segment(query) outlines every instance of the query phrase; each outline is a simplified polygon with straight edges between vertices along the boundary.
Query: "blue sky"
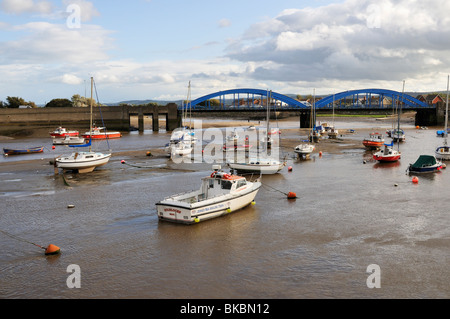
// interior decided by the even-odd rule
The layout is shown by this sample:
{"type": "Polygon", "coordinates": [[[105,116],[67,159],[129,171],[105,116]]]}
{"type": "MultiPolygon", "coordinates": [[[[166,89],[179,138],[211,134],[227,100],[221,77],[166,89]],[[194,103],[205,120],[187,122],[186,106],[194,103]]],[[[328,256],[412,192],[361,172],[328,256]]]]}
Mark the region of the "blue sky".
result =
{"type": "Polygon", "coordinates": [[[402,89],[402,81],[406,80],[405,91],[445,90],[450,60],[450,21],[450,2],[443,0],[416,1],[412,0],[393,0],[291,1],[239,0],[220,1],[208,0],[133,0],[129,1],[69,0],[0,0],[0,100],[5,101],[7,96],[16,96],[41,104],[56,98],[70,98],[75,94],[83,95],[90,76],[95,78],[100,102],[107,103],[138,99],[178,100],[186,97],[188,82],[192,83],[192,98],[222,90],[247,87],[271,90],[286,94],[326,94],[352,89],[371,88],[402,89]]]}

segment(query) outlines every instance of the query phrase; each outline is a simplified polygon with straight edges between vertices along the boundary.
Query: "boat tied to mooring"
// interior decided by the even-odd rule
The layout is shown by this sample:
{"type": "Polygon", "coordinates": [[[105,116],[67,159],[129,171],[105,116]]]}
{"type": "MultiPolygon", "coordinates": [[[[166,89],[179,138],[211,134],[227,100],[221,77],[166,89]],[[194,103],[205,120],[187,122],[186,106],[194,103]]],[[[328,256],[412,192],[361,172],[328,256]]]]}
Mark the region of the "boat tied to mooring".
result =
{"type": "Polygon", "coordinates": [[[245,207],[254,202],[254,199],[262,185],[258,178],[256,181],[251,182],[244,177],[227,173],[221,170],[220,165],[214,165],[212,174],[202,179],[201,187],[197,190],[171,196],[164,199],[156,203],[157,213],[159,220],[187,224],[193,224],[213,218],[229,214],[245,207]]]}

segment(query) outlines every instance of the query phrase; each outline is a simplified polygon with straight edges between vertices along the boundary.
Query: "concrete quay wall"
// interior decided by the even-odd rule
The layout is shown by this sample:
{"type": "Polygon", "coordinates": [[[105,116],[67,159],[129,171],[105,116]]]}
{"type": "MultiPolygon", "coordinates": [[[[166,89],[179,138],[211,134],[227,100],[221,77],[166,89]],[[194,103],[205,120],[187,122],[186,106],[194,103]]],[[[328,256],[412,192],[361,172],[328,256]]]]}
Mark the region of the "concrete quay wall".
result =
{"type": "MultiPolygon", "coordinates": [[[[59,108],[32,108],[26,109],[8,108],[0,109],[0,135],[6,135],[13,134],[20,131],[29,131],[41,129],[47,129],[52,130],[57,127],[62,126],[72,130],[80,130],[80,133],[89,130],[90,114],[90,108],[68,107],[63,107],[59,108]]],[[[143,130],[144,126],[144,116],[152,116],[152,130],[159,130],[159,116],[165,116],[166,120],[166,130],[171,131],[179,126],[180,120],[176,104],[169,104],[165,106],[110,106],[94,107],[93,112],[93,122],[98,126],[103,126],[103,123],[109,130],[130,131],[130,116],[138,116],[139,130],[143,130]]]]}

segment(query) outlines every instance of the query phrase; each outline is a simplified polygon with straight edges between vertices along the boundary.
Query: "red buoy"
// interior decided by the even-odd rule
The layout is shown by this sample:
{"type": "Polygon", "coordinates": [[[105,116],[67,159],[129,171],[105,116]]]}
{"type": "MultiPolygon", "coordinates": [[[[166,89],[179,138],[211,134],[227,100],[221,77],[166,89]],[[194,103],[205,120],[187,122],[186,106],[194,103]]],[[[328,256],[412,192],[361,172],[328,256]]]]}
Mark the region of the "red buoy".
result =
{"type": "Polygon", "coordinates": [[[412,179],[412,182],[416,184],[419,182],[418,177],[414,176],[412,179]]]}
{"type": "Polygon", "coordinates": [[[289,199],[293,199],[297,198],[296,193],[292,192],[290,192],[287,194],[287,198],[289,199]]]}
{"type": "Polygon", "coordinates": [[[125,160],[121,160],[121,163],[124,164],[125,164],[125,160]]]}
{"type": "Polygon", "coordinates": [[[55,148],[54,144],[52,147],[53,151],[55,148]]]}
{"type": "Polygon", "coordinates": [[[60,249],[59,247],[52,244],[51,244],[46,248],[45,253],[45,255],[55,255],[60,253],[60,249]]]}
{"type": "Polygon", "coordinates": [[[289,166],[288,169],[289,172],[292,171],[292,166],[289,166]]]}

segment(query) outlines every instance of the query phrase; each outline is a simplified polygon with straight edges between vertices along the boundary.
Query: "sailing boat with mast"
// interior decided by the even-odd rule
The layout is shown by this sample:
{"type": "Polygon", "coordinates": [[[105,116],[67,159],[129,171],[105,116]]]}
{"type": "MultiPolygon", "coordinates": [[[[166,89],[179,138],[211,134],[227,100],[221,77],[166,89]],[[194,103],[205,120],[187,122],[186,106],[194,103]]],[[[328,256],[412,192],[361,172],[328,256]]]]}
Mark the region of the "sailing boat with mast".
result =
{"type": "MultiPolygon", "coordinates": [[[[301,144],[297,145],[294,149],[294,151],[299,157],[303,158],[303,156],[307,159],[310,155],[315,149],[315,148],[314,144],[310,144],[307,139],[306,141],[305,139],[301,144]]],[[[313,135],[314,130],[313,127],[313,120],[314,116],[313,114],[313,110],[314,100],[311,108],[310,125],[311,130],[310,135],[310,139],[309,141],[312,143],[314,142],[313,135]]]]}
{"type": "Polygon", "coordinates": [[[195,134],[192,130],[191,105],[191,85],[189,80],[187,100],[186,103],[182,102],[182,108],[181,127],[174,130],[170,138],[169,143],[165,145],[165,150],[168,156],[182,155],[182,156],[190,154],[192,152],[193,146],[196,142],[195,134]],[[190,119],[188,128],[186,126],[188,109],[189,107],[189,115],[190,119]]]}
{"type": "Polygon", "coordinates": [[[447,85],[447,94],[446,103],[445,130],[443,134],[444,138],[445,137],[443,145],[438,147],[435,151],[435,155],[437,159],[444,160],[450,160],[450,148],[447,143],[448,131],[448,113],[449,93],[449,82],[450,76],[448,76],[447,85]]]}
{"type": "MultiPolygon", "coordinates": [[[[92,144],[92,139],[90,139],[88,143],[83,145],[69,145],[69,147],[89,147],[89,151],[77,151],[67,156],[62,155],[56,158],[54,163],[55,167],[60,168],[64,170],[69,170],[78,171],[78,173],[88,173],[93,171],[97,167],[104,165],[108,163],[110,159],[112,154],[110,152],[108,153],[95,152],[91,150],[92,144]]],[[[91,79],[91,89],[90,112],[90,131],[92,134],[93,114],[93,85],[94,81],[92,76],[91,79]]]]}
{"type": "Polygon", "coordinates": [[[267,90],[267,131],[265,132],[265,136],[263,140],[265,146],[266,154],[261,157],[258,153],[255,155],[251,156],[246,160],[239,162],[240,161],[235,162],[234,159],[226,164],[231,168],[239,172],[246,172],[264,174],[273,174],[277,173],[282,170],[283,167],[286,166],[286,161],[281,161],[267,154],[268,150],[272,148],[271,147],[272,140],[269,140],[269,118],[270,116],[268,99],[269,101],[269,93],[267,90]]]}
{"type": "MultiPolygon", "coordinates": [[[[373,157],[376,161],[383,162],[394,162],[398,161],[401,157],[401,153],[399,150],[400,141],[401,141],[398,137],[396,140],[393,136],[393,141],[389,144],[385,143],[384,145],[384,149],[379,150],[378,152],[374,153],[373,157]],[[394,142],[397,141],[397,150],[394,149],[394,142]]],[[[400,130],[400,121],[401,107],[401,103],[400,105],[400,111],[398,112],[397,127],[397,132],[401,131],[400,130]]],[[[402,101],[400,103],[404,102],[403,101],[404,88],[405,82],[403,81],[402,97],[402,101]]]]}
{"type": "Polygon", "coordinates": [[[338,130],[335,127],[334,119],[335,117],[335,110],[334,112],[335,103],[334,98],[335,100],[335,93],[333,96],[333,104],[332,106],[333,110],[332,125],[329,129],[328,134],[329,139],[336,139],[338,134],[338,130]]]}

